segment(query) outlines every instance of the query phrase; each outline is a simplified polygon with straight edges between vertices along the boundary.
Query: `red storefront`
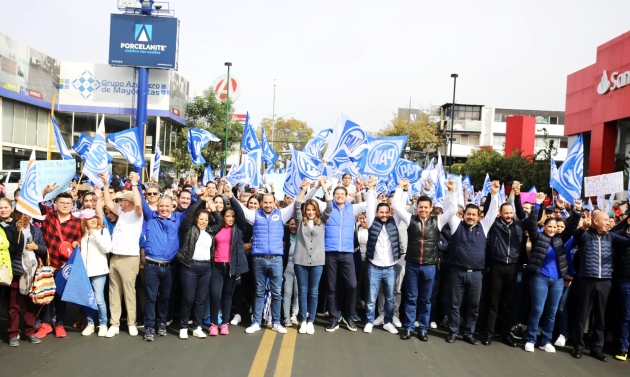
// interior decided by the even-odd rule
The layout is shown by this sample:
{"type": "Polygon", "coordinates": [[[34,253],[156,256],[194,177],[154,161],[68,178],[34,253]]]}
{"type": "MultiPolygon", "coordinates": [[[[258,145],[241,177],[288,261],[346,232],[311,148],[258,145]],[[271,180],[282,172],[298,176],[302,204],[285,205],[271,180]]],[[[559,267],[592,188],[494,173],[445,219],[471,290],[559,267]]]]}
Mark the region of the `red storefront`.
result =
{"type": "Polygon", "coordinates": [[[567,76],[567,89],[565,119],[565,135],[569,136],[583,133],[585,145],[585,176],[590,176],[614,172],[615,152],[627,154],[630,150],[630,31],[598,47],[596,60],[595,64],[567,76]]]}

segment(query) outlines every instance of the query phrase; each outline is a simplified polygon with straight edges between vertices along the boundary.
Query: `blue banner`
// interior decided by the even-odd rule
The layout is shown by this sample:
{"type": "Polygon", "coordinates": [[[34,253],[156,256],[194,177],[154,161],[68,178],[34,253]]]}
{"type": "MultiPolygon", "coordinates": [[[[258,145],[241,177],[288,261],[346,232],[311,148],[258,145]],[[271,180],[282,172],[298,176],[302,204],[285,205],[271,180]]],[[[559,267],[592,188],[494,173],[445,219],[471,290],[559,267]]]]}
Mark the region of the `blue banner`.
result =
{"type": "Polygon", "coordinates": [[[274,150],[271,144],[268,140],[264,127],[262,127],[261,135],[262,151],[262,161],[266,163],[269,167],[273,167],[273,164],[277,161],[278,157],[277,153],[274,150]]]}
{"type": "Polygon", "coordinates": [[[369,136],[369,148],[364,157],[360,162],[358,166],[359,170],[362,175],[372,175],[378,178],[386,178],[393,171],[407,141],[407,136],[391,136],[389,137],[373,138],[369,136]]]}
{"type": "Polygon", "coordinates": [[[76,304],[79,308],[92,314],[98,310],[95,296],[88,276],[84,264],[79,247],[75,247],[74,251],[67,262],[56,276],[55,281],[57,288],[56,293],[60,295],[62,301],[68,302],[76,304]]]}
{"type": "Polygon", "coordinates": [[[342,114],[339,118],[335,127],[332,133],[329,137],[327,149],[323,159],[337,169],[349,173],[355,177],[359,175],[358,169],[356,167],[357,163],[361,158],[365,150],[369,148],[368,134],[359,125],[352,121],[342,114]]]}
{"type": "MultiPolygon", "coordinates": [[[[77,169],[75,159],[71,160],[44,160],[36,161],[35,164],[37,168],[37,187],[42,188],[49,184],[57,184],[58,188],[46,195],[43,199],[46,200],[52,200],[59,194],[68,190],[71,182],[73,178],[78,179],[75,174],[77,169]]],[[[31,161],[21,161],[20,166],[21,176],[26,178],[27,172],[27,168],[31,161]]]]}
{"type": "Polygon", "coordinates": [[[146,162],[144,157],[144,153],[140,136],[138,133],[138,127],[127,129],[117,133],[108,135],[107,139],[118,152],[132,164],[135,168],[142,168],[146,167],[146,162]]]}
{"type": "Polygon", "coordinates": [[[331,129],[325,129],[320,131],[317,135],[308,141],[301,151],[315,157],[320,157],[322,151],[326,144],[327,137],[334,131],[331,129]]]}
{"type": "Polygon", "coordinates": [[[18,198],[16,206],[16,209],[25,214],[36,219],[43,220],[45,216],[42,216],[39,205],[39,203],[43,201],[41,189],[42,186],[38,185],[37,179],[38,175],[36,161],[36,153],[33,149],[29,160],[27,163],[26,174],[22,174],[23,180],[22,189],[18,198]]]}
{"type": "Polygon", "coordinates": [[[206,165],[208,166],[204,169],[204,173],[202,179],[202,185],[205,186],[206,186],[208,182],[212,181],[214,179],[214,175],[213,170],[211,165],[206,165]]]}
{"type": "Polygon", "coordinates": [[[158,140],[156,147],[156,151],[154,157],[154,163],[151,176],[151,179],[159,179],[160,166],[161,154],[160,146],[158,140]]]}
{"type": "Polygon", "coordinates": [[[53,132],[55,136],[57,145],[61,156],[63,160],[73,160],[70,151],[66,145],[61,134],[55,117],[51,114],[50,116],[53,127],[53,132]]]}
{"type": "Polygon", "coordinates": [[[258,140],[254,129],[251,125],[249,121],[250,117],[248,111],[246,114],[246,119],[244,127],[242,140],[241,145],[242,150],[246,153],[256,149],[262,148],[258,140]]]}
{"type": "Polygon", "coordinates": [[[558,170],[557,174],[553,178],[552,176],[550,184],[565,200],[578,200],[581,196],[583,177],[583,168],[584,150],[582,135],[580,134],[575,142],[571,147],[568,152],[565,160],[558,170]]]}
{"type": "Polygon", "coordinates": [[[86,156],[85,163],[83,169],[83,173],[97,188],[102,188],[103,184],[98,174],[109,174],[109,167],[108,154],[106,150],[106,142],[104,121],[104,117],[103,117],[100,124],[92,144],[86,156]]]}
{"type": "Polygon", "coordinates": [[[193,128],[189,128],[188,137],[188,141],[187,145],[191,158],[192,162],[197,165],[201,165],[205,164],[206,160],[202,157],[201,150],[211,141],[218,142],[220,140],[210,132],[206,130],[199,129],[193,128]]]}
{"type": "Polygon", "coordinates": [[[482,196],[484,197],[488,195],[491,191],[491,181],[488,173],[487,172],[483,187],[482,192],[482,196]]]}
{"type": "Polygon", "coordinates": [[[112,14],[110,24],[109,53],[109,65],[169,69],[178,69],[178,44],[179,20],[172,17],[151,17],[135,15],[112,14]]]}
{"type": "Polygon", "coordinates": [[[85,160],[87,154],[92,143],[93,142],[91,138],[84,133],[82,132],[80,135],[78,140],[76,144],[72,146],[72,148],[79,156],[82,160],[85,160]]]}
{"type": "Polygon", "coordinates": [[[403,158],[399,158],[396,162],[395,166],[393,170],[393,174],[397,184],[404,178],[409,179],[410,184],[414,184],[420,180],[422,172],[422,168],[416,163],[403,158]]]}

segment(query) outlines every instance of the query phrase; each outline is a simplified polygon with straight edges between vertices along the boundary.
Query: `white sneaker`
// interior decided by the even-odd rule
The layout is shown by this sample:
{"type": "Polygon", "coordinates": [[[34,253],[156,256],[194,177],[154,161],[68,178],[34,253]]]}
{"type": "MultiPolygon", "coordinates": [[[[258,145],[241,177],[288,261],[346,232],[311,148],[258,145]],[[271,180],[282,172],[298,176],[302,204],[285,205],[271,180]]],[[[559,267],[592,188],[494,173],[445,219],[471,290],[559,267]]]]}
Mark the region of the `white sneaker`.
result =
{"type": "Polygon", "coordinates": [[[88,336],[94,333],[95,326],[93,325],[95,324],[88,324],[84,330],[82,332],[82,336],[88,336]]]}
{"type": "Polygon", "coordinates": [[[297,331],[301,334],[306,334],[308,326],[306,321],[303,321],[300,326],[299,330],[297,331]]]}
{"type": "Polygon", "coordinates": [[[170,326],[172,322],[172,320],[166,322],[166,326],[170,326]]]}
{"type": "Polygon", "coordinates": [[[393,316],[392,322],[396,328],[400,328],[402,327],[402,323],[401,322],[397,316],[393,316]]]}
{"type": "Polygon", "coordinates": [[[371,333],[373,328],[373,324],[369,323],[367,323],[364,328],[364,333],[371,333]]]}
{"type": "Polygon", "coordinates": [[[235,314],[234,317],[230,323],[233,325],[237,325],[241,322],[241,318],[240,314],[235,314]]]}
{"type": "Polygon", "coordinates": [[[107,333],[107,326],[99,326],[98,329],[98,337],[105,337],[107,333]]]}
{"type": "Polygon", "coordinates": [[[188,329],[186,328],[182,328],[181,330],[180,328],[179,337],[181,339],[188,339],[188,329]]]}
{"type": "Polygon", "coordinates": [[[307,334],[311,335],[314,334],[315,331],[313,322],[308,322],[307,325],[307,334]]]}
{"type": "Polygon", "coordinates": [[[283,334],[287,333],[287,329],[281,325],[279,324],[275,324],[272,326],[272,330],[277,332],[283,334]]]}
{"type": "Polygon", "coordinates": [[[297,317],[298,316],[294,315],[290,317],[290,320],[292,324],[297,324],[300,322],[297,319],[297,317]]]}
{"type": "Polygon", "coordinates": [[[553,344],[557,347],[564,347],[566,343],[566,339],[563,335],[559,335],[559,336],[555,343],[553,344]]]}
{"type": "Polygon", "coordinates": [[[398,332],[398,330],[396,328],[392,323],[388,323],[383,326],[383,329],[393,334],[397,334],[398,332]]]}
{"type": "Polygon", "coordinates": [[[260,330],[261,328],[259,324],[258,323],[254,323],[244,331],[247,332],[245,333],[251,334],[260,330]]]}
{"type": "Polygon", "coordinates": [[[292,319],[288,318],[283,321],[284,326],[288,327],[292,327],[293,325],[292,319]]]}
{"type": "Polygon", "coordinates": [[[555,353],[556,351],[554,347],[554,346],[551,345],[551,343],[548,343],[544,346],[542,346],[538,347],[542,350],[543,350],[548,353],[555,353]]]}
{"type": "Polygon", "coordinates": [[[524,350],[527,352],[531,352],[533,353],[535,348],[534,345],[534,343],[529,343],[529,342],[525,344],[524,350]]]}
{"type": "Polygon", "coordinates": [[[138,330],[136,326],[129,326],[128,331],[130,336],[137,336],[138,334],[138,330]]]}
{"type": "Polygon", "coordinates": [[[430,324],[430,328],[433,329],[437,329],[438,327],[437,323],[435,322],[431,322],[430,324]]]}
{"type": "Polygon", "coordinates": [[[384,322],[384,317],[385,316],[381,315],[374,320],[373,325],[376,326],[382,325],[384,322]]]}
{"type": "Polygon", "coordinates": [[[194,336],[201,339],[207,337],[206,333],[204,331],[201,326],[200,326],[193,330],[193,336],[194,336]]]}
{"type": "Polygon", "coordinates": [[[414,322],[414,327],[418,328],[419,326],[419,322],[417,321],[414,322]]]}
{"type": "Polygon", "coordinates": [[[106,334],[106,338],[112,338],[116,335],[119,334],[119,327],[117,326],[110,326],[106,334]]]}

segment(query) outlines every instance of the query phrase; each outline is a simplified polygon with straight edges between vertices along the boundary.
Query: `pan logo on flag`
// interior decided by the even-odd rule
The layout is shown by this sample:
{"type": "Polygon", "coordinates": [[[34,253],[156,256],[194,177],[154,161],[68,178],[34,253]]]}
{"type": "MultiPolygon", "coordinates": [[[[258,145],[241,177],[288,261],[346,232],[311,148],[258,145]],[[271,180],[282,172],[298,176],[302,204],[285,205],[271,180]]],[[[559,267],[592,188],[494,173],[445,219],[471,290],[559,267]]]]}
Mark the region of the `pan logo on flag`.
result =
{"type": "Polygon", "coordinates": [[[313,162],[303,156],[299,153],[297,153],[296,159],[298,170],[307,178],[311,180],[316,180],[319,176],[320,172],[319,170],[319,166],[313,164],[313,162]]]}
{"type": "Polygon", "coordinates": [[[122,148],[128,152],[127,156],[131,157],[133,156],[134,161],[130,161],[134,166],[138,161],[139,152],[136,140],[126,135],[123,135],[118,137],[116,141],[120,140],[119,144],[122,148]]]}
{"type": "Polygon", "coordinates": [[[72,268],[73,265],[68,263],[62,268],[62,272],[63,276],[66,280],[69,278],[72,268]]]}
{"type": "MultiPolygon", "coordinates": [[[[26,174],[25,180],[23,183],[23,188],[28,194],[24,197],[29,198],[36,198],[38,192],[37,188],[36,169],[37,166],[34,162],[30,168],[33,170],[34,174],[26,174]]],[[[39,204],[35,203],[33,204],[36,206],[39,204]]]]}
{"type": "Polygon", "coordinates": [[[99,172],[105,170],[108,164],[108,159],[106,149],[104,142],[102,143],[93,143],[91,147],[90,152],[87,156],[86,163],[86,167],[90,170],[95,172],[99,172]]]}
{"type": "Polygon", "coordinates": [[[368,152],[367,159],[369,164],[371,168],[375,174],[387,174],[390,167],[395,163],[397,158],[396,152],[398,149],[397,143],[385,141],[387,142],[381,142],[377,147],[372,149],[368,152]]]}
{"type": "Polygon", "coordinates": [[[418,174],[419,170],[413,163],[405,161],[400,159],[397,164],[396,168],[395,168],[397,176],[403,178],[407,178],[411,182],[415,182],[419,179],[418,174]]]}
{"type": "Polygon", "coordinates": [[[345,133],[341,138],[339,142],[339,146],[344,145],[349,151],[354,152],[356,148],[357,148],[363,144],[365,144],[365,140],[367,140],[367,135],[365,131],[360,128],[360,126],[349,121],[346,121],[352,124],[351,126],[345,129],[345,133]]]}

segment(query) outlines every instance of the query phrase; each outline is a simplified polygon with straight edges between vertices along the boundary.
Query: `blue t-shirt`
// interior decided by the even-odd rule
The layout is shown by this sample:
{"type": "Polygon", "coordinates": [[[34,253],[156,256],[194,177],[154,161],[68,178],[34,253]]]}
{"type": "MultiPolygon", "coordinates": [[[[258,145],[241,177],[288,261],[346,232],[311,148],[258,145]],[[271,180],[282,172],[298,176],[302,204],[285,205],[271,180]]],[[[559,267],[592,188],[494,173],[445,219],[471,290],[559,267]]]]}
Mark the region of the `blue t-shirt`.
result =
{"type": "Polygon", "coordinates": [[[558,266],[557,259],[557,255],[553,246],[551,244],[548,249],[547,253],[543,262],[543,266],[539,273],[542,275],[554,279],[559,279],[561,278],[558,266]]]}

